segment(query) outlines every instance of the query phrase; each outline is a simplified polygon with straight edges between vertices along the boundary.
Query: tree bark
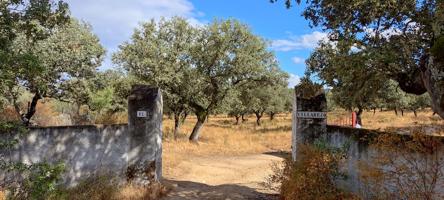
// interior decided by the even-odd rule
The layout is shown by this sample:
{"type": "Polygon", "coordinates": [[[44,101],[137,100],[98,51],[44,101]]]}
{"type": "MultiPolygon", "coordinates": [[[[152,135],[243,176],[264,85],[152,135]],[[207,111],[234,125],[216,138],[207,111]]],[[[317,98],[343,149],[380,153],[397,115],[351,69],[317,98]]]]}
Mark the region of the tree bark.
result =
{"type": "Polygon", "coordinates": [[[263,115],[263,112],[255,112],[256,118],[257,118],[256,122],[258,126],[261,126],[261,119],[263,115]]]}
{"type": "Polygon", "coordinates": [[[193,142],[197,142],[199,137],[200,132],[207,118],[207,114],[205,112],[201,112],[196,114],[198,119],[189,138],[189,140],[193,142]]]}
{"type": "Polygon", "coordinates": [[[430,57],[426,63],[427,68],[422,70],[423,74],[424,84],[427,90],[431,97],[431,102],[434,113],[435,112],[442,118],[444,119],[444,52],[444,0],[436,1],[436,9],[434,18],[435,20],[433,24],[434,41],[432,41],[430,57]]]}
{"type": "Polygon", "coordinates": [[[362,128],[362,120],[361,116],[363,112],[363,109],[362,108],[358,108],[358,112],[356,114],[357,119],[356,120],[357,124],[361,125],[362,128]]]}
{"type": "Polygon", "coordinates": [[[373,108],[373,114],[374,116],[376,112],[376,108],[373,108]]]}
{"type": "Polygon", "coordinates": [[[236,122],[235,125],[239,125],[240,115],[235,115],[236,122]]]}
{"type": "Polygon", "coordinates": [[[431,41],[430,52],[426,52],[420,57],[419,66],[414,72],[406,74],[400,74],[396,78],[402,90],[406,92],[419,95],[428,92],[431,98],[431,103],[433,111],[437,113],[440,117],[444,119],[444,55],[443,57],[444,47],[442,44],[444,41],[444,1],[436,1],[436,7],[433,24],[432,23],[433,31],[433,41],[431,41]]]}
{"type": "Polygon", "coordinates": [[[174,124],[175,122],[174,129],[174,140],[176,140],[177,139],[180,132],[180,127],[181,123],[180,114],[175,114],[174,117],[174,124]]]}
{"type": "Polygon", "coordinates": [[[397,108],[396,107],[394,108],[395,114],[397,117],[398,115],[397,108]]]}
{"type": "Polygon", "coordinates": [[[404,116],[404,109],[401,109],[401,116],[404,116]]]}
{"type": "Polygon", "coordinates": [[[417,111],[415,110],[413,110],[414,116],[417,117],[417,111]]]}
{"type": "Polygon", "coordinates": [[[181,124],[184,124],[189,113],[185,111],[184,113],[183,111],[183,115],[181,120],[181,124]]]}
{"type": "Polygon", "coordinates": [[[23,123],[27,126],[30,124],[30,121],[33,116],[34,115],[36,111],[36,107],[39,100],[43,98],[39,92],[36,92],[31,102],[29,103],[28,104],[28,108],[27,112],[22,118],[23,123]]]}
{"type": "Polygon", "coordinates": [[[241,115],[242,121],[242,123],[246,121],[245,116],[245,114],[243,114],[241,115]]]}
{"type": "Polygon", "coordinates": [[[273,112],[271,112],[270,115],[270,121],[273,121],[275,117],[275,113],[273,112]]]}

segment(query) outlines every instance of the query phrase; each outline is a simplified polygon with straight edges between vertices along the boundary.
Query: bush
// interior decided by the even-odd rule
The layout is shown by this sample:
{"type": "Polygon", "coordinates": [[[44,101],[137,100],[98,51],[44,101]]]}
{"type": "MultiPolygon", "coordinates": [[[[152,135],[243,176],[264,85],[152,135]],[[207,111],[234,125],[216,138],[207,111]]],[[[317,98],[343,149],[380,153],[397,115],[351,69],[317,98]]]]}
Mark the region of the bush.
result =
{"type": "Polygon", "coordinates": [[[82,200],[86,199],[93,200],[109,200],[114,199],[118,191],[118,185],[116,181],[108,176],[101,175],[103,176],[97,176],[88,178],[83,181],[73,188],[68,189],[64,190],[65,196],[63,199],[75,200],[82,200]]]}
{"type": "Polygon", "coordinates": [[[325,142],[318,141],[313,145],[300,145],[300,156],[296,162],[294,162],[289,158],[285,159],[283,168],[275,168],[275,174],[270,177],[267,185],[276,185],[276,183],[280,183],[279,191],[283,200],[292,200],[317,199],[321,200],[352,199],[358,199],[358,198],[341,190],[337,187],[336,180],[341,178],[345,178],[344,174],[339,171],[339,164],[345,155],[345,151],[341,149],[328,147],[325,142]]]}
{"type": "Polygon", "coordinates": [[[19,200],[24,199],[28,200],[29,199],[36,200],[52,198],[57,200],[62,194],[59,189],[58,184],[60,183],[62,174],[65,168],[63,163],[59,163],[54,165],[46,163],[47,162],[42,162],[37,164],[27,165],[20,163],[11,163],[9,166],[9,170],[18,172],[23,178],[23,179],[7,185],[7,189],[9,192],[8,199],[15,199],[19,200]]]}
{"type": "Polygon", "coordinates": [[[119,185],[117,179],[112,175],[102,175],[98,176],[94,176],[86,179],[76,186],[75,187],[64,190],[64,198],[58,198],[57,200],[61,199],[72,200],[123,200],[151,200],[158,199],[163,196],[164,196],[167,191],[165,187],[157,183],[152,184],[146,187],[140,187],[129,184],[125,185],[119,185]]]}
{"type": "MultiPolygon", "coordinates": [[[[11,162],[6,159],[3,154],[0,154],[0,169],[6,172],[13,173],[16,177],[12,181],[3,183],[5,188],[9,191],[8,199],[42,199],[53,196],[55,197],[59,195],[57,186],[61,179],[62,174],[64,171],[65,167],[63,163],[51,164],[43,162],[32,164],[27,164],[19,162],[11,162]]],[[[0,133],[7,134],[18,134],[19,137],[13,137],[9,140],[4,141],[0,141],[0,149],[6,152],[12,149],[16,145],[18,144],[20,136],[27,134],[28,130],[23,124],[14,122],[0,122],[0,133]]]]}

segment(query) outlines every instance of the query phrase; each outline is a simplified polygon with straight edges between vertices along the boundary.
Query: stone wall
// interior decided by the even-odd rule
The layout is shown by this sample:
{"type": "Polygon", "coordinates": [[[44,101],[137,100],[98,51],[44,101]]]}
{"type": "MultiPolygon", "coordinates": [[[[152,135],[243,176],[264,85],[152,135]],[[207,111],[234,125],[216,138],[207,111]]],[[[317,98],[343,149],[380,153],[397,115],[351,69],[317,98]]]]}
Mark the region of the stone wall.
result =
{"type": "MultiPolygon", "coordinates": [[[[100,126],[75,126],[32,128],[25,135],[0,133],[0,140],[9,140],[16,138],[20,142],[11,149],[0,150],[0,155],[7,160],[29,164],[44,162],[54,163],[63,162],[66,166],[66,173],[62,176],[66,186],[74,186],[80,181],[89,177],[100,175],[116,176],[122,181],[129,181],[142,186],[161,179],[162,171],[162,111],[163,103],[160,89],[143,85],[134,85],[128,100],[128,107],[129,124],[100,126]]],[[[0,177],[3,182],[20,177],[0,170],[0,177]]]]}
{"type": "MultiPolygon", "coordinates": [[[[361,174],[359,163],[374,163],[374,158],[383,154],[386,155],[391,155],[391,157],[395,162],[406,163],[405,167],[414,167],[406,162],[406,158],[411,160],[416,165],[420,166],[421,170],[425,170],[432,167],[432,161],[437,159],[440,164],[441,172],[444,172],[444,138],[437,136],[426,136],[440,141],[441,144],[436,152],[429,154],[418,154],[414,152],[408,152],[404,151],[400,152],[392,152],[389,154],[380,150],[369,144],[370,142],[380,134],[390,134],[373,130],[350,128],[352,127],[327,126],[327,132],[321,136],[328,144],[330,146],[341,148],[348,145],[347,157],[341,167],[347,178],[343,180],[338,180],[341,188],[361,195],[367,199],[371,199],[373,198],[369,192],[368,194],[368,189],[361,179],[360,172],[361,174]]],[[[441,174],[437,181],[438,183],[436,192],[441,195],[444,195],[444,174],[441,174]]],[[[399,135],[403,141],[407,141],[412,140],[412,136],[408,135],[399,135]]],[[[385,187],[392,187],[389,182],[385,187]]],[[[383,168],[387,168],[390,166],[380,166],[383,168]]],[[[407,176],[403,178],[413,178],[407,176]]],[[[392,190],[396,190],[394,186],[392,190]]],[[[416,176],[411,174],[410,174],[410,176],[416,176]]],[[[422,181],[419,178],[418,181],[422,181]]]]}
{"type": "MultiPolygon", "coordinates": [[[[24,136],[0,134],[1,141],[13,138],[19,139],[19,142],[12,150],[0,152],[10,161],[21,162],[28,164],[43,162],[56,163],[62,161],[66,166],[66,172],[63,176],[64,183],[70,186],[75,185],[79,181],[93,175],[108,174],[115,175],[123,180],[127,180],[124,176],[128,165],[129,142],[128,125],[110,125],[108,126],[71,126],[59,127],[31,128],[29,132],[24,136]]],[[[10,174],[7,178],[20,178],[10,174]]],[[[1,178],[6,178],[3,173],[1,178]]]]}
{"type": "Polygon", "coordinates": [[[312,144],[315,140],[325,141],[327,146],[338,147],[348,147],[346,157],[341,164],[341,170],[346,174],[347,178],[343,180],[337,180],[341,188],[347,191],[358,193],[366,199],[373,199],[372,194],[362,178],[360,164],[367,165],[371,165],[375,163],[375,158],[382,155],[390,157],[394,164],[390,166],[384,165],[379,167],[385,170],[392,170],[399,166],[403,166],[406,171],[399,179],[399,183],[389,183],[392,180],[384,181],[382,185],[392,191],[399,192],[397,184],[401,183],[403,184],[408,182],[413,184],[405,184],[405,188],[414,187],[416,180],[419,182],[427,182],[430,178],[426,181],[420,180],[426,171],[420,170],[428,170],[433,171],[432,161],[436,161],[440,166],[434,168],[442,170],[438,180],[438,184],[437,193],[444,195],[444,137],[427,136],[429,141],[438,141],[437,149],[421,153],[406,150],[405,145],[414,138],[409,135],[400,135],[398,143],[390,144],[392,148],[387,155],[387,149],[382,150],[370,144],[372,140],[382,133],[374,130],[359,129],[348,127],[332,126],[328,126],[326,122],[327,115],[321,115],[326,113],[327,102],[322,88],[307,84],[309,87],[301,85],[295,88],[293,104],[292,137],[292,156],[293,160],[297,160],[300,154],[297,147],[303,144],[312,144]]]}

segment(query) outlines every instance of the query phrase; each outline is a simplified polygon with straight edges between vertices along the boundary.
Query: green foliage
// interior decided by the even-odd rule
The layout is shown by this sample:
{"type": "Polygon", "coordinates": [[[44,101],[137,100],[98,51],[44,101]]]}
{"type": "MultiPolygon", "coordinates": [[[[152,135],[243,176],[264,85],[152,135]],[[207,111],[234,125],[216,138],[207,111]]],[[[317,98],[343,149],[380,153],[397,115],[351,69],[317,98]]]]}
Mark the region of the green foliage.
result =
{"type": "Polygon", "coordinates": [[[308,66],[307,71],[308,74],[315,74],[328,86],[332,88],[331,90],[332,98],[337,105],[345,109],[350,110],[357,108],[362,109],[369,108],[370,105],[375,102],[378,96],[378,91],[385,86],[384,85],[387,79],[383,73],[376,73],[368,69],[371,67],[366,64],[366,59],[368,55],[361,51],[355,52],[347,50],[343,50],[328,43],[322,43],[311,55],[307,62],[308,66]]]}
{"type": "Polygon", "coordinates": [[[105,89],[100,90],[93,94],[91,94],[91,99],[90,108],[99,112],[100,112],[106,109],[111,109],[113,96],[114,96],[114,89],[110,87],[103,88],[105,89]]]}
{"type": "MultiPolygon", "coordinates": [[[[0,121],[0,134],[15,134],[22,135],[27,133],[28,129],[20,123],[16,122],[8,122],[0,121]]],[[[12,138],[12,139],[0,141],[0,150],[5,150],[12,149],[19,142],[17,138],[12,138]]],[[[0,154],[0,168],[1,168],[7,165],[7,163],[3,157],[4,156],[0,154]]]]}
{"type": "Polygon", "coordinates": [[[30,41],[25,34],[17,34],[15,38],[12,42],[13,47],[10,51],[10,57],[19,56],[26,56],[30,58],[24,62],[15,62],[7,64],[0,74],[0,95],[4,96],[14,107],[16,111],[21,117],[24,122],[28,123],[35,112],[37,101],[45,97],[53,97],[68,102],[72,102],[80,105],[85,104],[88,100],[88,92],[86,79],[93,77],[96,72],[96,68],[100,65],[105,51],[99,42],[98,38],[92,33],[89,25],[71,19],[63,24],[56,26],[47,37],[41,39],[36,41],[30,41]],[[31,108],[24,111],[20,107],[18,99],[23,90],[27,91],[33,94],[31,108]]]}
{"type": "MultiPolygon", "coordinates": [[[[364,106],[374,102],[375,95],[388,79],[396,80],[403,91],[418,95],[428,92],[432,99],[433,107],[440,116],[444,118],[443,78],[442,45],[444,2],[435,0],[408,0],[404,1],[390,0],[385,1],[373,0],[358,0],[347,2],[332,0],[321,0],[317,1],[304,1],[304,10],[302,15],[310,21],[310,26],[321,27],[329,34],[330,43],[328,49],[324,43],[312,54],[309,71],[319,74],[319,78],[334,87],[342,87],[337,93],[344,97],[349,97],[343,106],[364,106]],[[350,91],[348,95],[346,91],[350,91]]],[[[293,1],[285,0],[286,6],[290,7],[293,1]]],[[[298,0],[294,3],[302,3],[298,0]]]]}
{"type": "MultiPolygon", "coordinates": [[[[7,198],[14,199],[44,199],[57,196],[59,195],[57,187],[61,179],[62,174],[64,171],[65,167],[63,163],[50,164],[46,162],[43,162],[31,164],[27,164],[19,162],[13,162],[9,161],[4,153],[0,154],[0,170],[10,173],[18,173],[23,179],[19,178],[17,182],[9,183],[1,183],[6,184],[6,188],[10,191],[10,196],[7,198]]],[[[14,149],[14,146],[18,145],[20,138],[28,133],[28,128],[21,123],[15,122],[0,122],[0,134],[8,134],[12,136],[7,139],[0,142],[0,152],[6,152],[14,149]]]]}
{"type": "MultiPolygon", "coordinates": [[[[42,0],[29,1],[19,0],[9,1],[0,1],[0,91],[0,95],[3,102],[6,100],[10,103],[20,95],[16,93],[17,89],[17,82],[28,85],[34,82],[32,81],[23,79],[24,76],[35,76],[41,72],[43,68],[39,64],[38,56],[32,52],[23,49],[23,44],[26,43],[32,45],[51,36],[56,27],[65,24],[68,20],[68,5],[62,1],[42,0]]],[[[17,105],[15,110],[19,110],[17,105]]],[[[42,80],[47,77],[41,77],[42,80]]]]}
{"type": "Polygon", "coordinates": [[[54,198],[61,195],[58,190],[58,187],[60,183],[61,177],[65,170],[65,166],[63,163],[51,164],[44,162],[40,162],[42,163],[33,164],[28,167],[29,175],[24,181],[23,190],[20,187],[18,197],[25,197],[25,199],[36,199],[34,200],[54,198]]]}
{"type": "Polygon", "coordinates": [[[132,75],[147,83],[161,88],[165,99],[167,111],[179,116],[190,109],[198,115],[198,121],[192,135],[196,140],[200,128],[209,114],[219,112],[227,98],[238,85],[245,84],[250,81],[270,81],[279,80],[275,74],[280,73],[274,55],[268,51],[264,40],[252,34],[248,27],[235,20],[214,21],[209,24],[199,27],[192,26],[184,19],[175,17],[169,20],[163,19],[156,23],[154,20],[143,24],[140,28],[135,31],[130,41],[120,46],[120,51],[113,56],[114,62],[120,65],[132,75]]]}
{"type": "Polygon", "coordinates": [[[431,52],[437,59],[442,61],[444,58],[443,51],[444,53],[444,35],[441,36],[435,40],[435,42],[431,49],[431,52]]]}

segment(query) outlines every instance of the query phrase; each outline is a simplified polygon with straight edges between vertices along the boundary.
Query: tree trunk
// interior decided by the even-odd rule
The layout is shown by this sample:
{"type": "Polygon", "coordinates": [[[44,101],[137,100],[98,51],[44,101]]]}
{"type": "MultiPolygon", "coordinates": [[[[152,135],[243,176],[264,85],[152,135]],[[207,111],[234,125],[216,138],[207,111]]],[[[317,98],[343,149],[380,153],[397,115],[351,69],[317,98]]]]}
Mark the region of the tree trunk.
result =
{"type": "Polygon", "coordinates": [[[373,114],[374,116],[376,112],[376,108],[373,108],[373,114]]]}
{"type": "Polygon", "coordinates": [[[36,92],[36,93],[33,98],[31,102],[32,103],[28,103],[28,108],[27,112],[22,118],[23,123],[27,126],[30,124],[30,121],[33,116],[34,115],[36,111],[36,107],[39,100],[43,98],[42,97],[39,92],[36,92]]]}
{"type": "Polygon", "coordinates": [[[396,107],[394,108],[395,114],[397,117],[398,115],[397,108],[396,107]]]}
{"type": "Polygon", "coordinates": [[[181,124],[184,124],[189,113],[187,112],[183,112],[183,115],[181,120],[181,124]]]}
{"type": "Polygon", "coordinates": [[[175,122],[174,129],[174,140],[176,140],[177,139],[180,132],[178,131],[180,131],[180,127],[181,123],[180,114],[174,114],[174,124],[175,122]]]}
{"type": "Polygon", "coordinates": [[[275,117],[275,113],[273,112],[271,112],[270,115],[270,121],[273,121],[275,117]]]}
{"type": "Polygon", "coordinates": [[[431,98],[431,103],[433,111],[437,113],[440,117],[444,119],[444,59],[442,55],[444,51],[444,47],[442,44],[444,41],[444,1],[436,1],[436,7],[434,19],[432,23],[433,31],[433,37],[434,41],[431,41],[430,47],[430,52],[425,52],[419,60],[419,67],[414,72],[407,74],[399,74],[396,78],[401,89],[406,92],[419,95],[428,92],[431,98]]]}
{"type": "Polygon", "coordinates": [[[444,119],[444,58],[443,54],[444,50],[444,0],[440,0],[436,2],[435,20],[433,24],[434,39],[433,43],[431,47],[431,54],[428,60],[427,65],[427,69],[423,70],[423,74],[424,84],[427,90],[431,97],[431,102],[434,113],[435,112],[442,118],[444,119]]]}
{"type": "Polygon", "coordinates": [[[256,122],[258,126],[261,126],[261,117],[263,116],[263,112],[255,112],[256,118],[257,118],[256,122]]]}
{"type": "Polygon", "coordinates": [[[236,121],[235,125],[239,125],[240,115],[235,115],[236,121]]]}
{"type": "Polygon", "coordinates": [[[203,112],[202,113],[196,114],[198,119],[189,138],[189,140],[193,142],[197,142],[199,137],[200,132],[207,118],[207,114],[203,112]]]}
{"type": "Polygon", "coordinates": [[[358,108],[358,112],[356,114],[356,120],[357,124],[359,124],[362,128],[362,120],[361,116],[363,112],[363,109],[362,108],[358,108]]]}
{"type": "Polygon", "coordinates": [[[417,117],[417,111],[415,110],[413,110],[414,116],[417,117]]]}
{"type": "Polygon", "coordinates": [[[404,109],[401,109],[401,116],[404,116],[404,109]]]}
{"type": "Polygon", "coordinates": [[[383,112],[383,108],[381,106],[380,111],[381,112],[383,112]]]}
{"type": "Polygon", "coordinates": [[[242,121],[242,123],[246,121],[245,116],[245,114],[243,114],[241,115],[242,121]]]}

